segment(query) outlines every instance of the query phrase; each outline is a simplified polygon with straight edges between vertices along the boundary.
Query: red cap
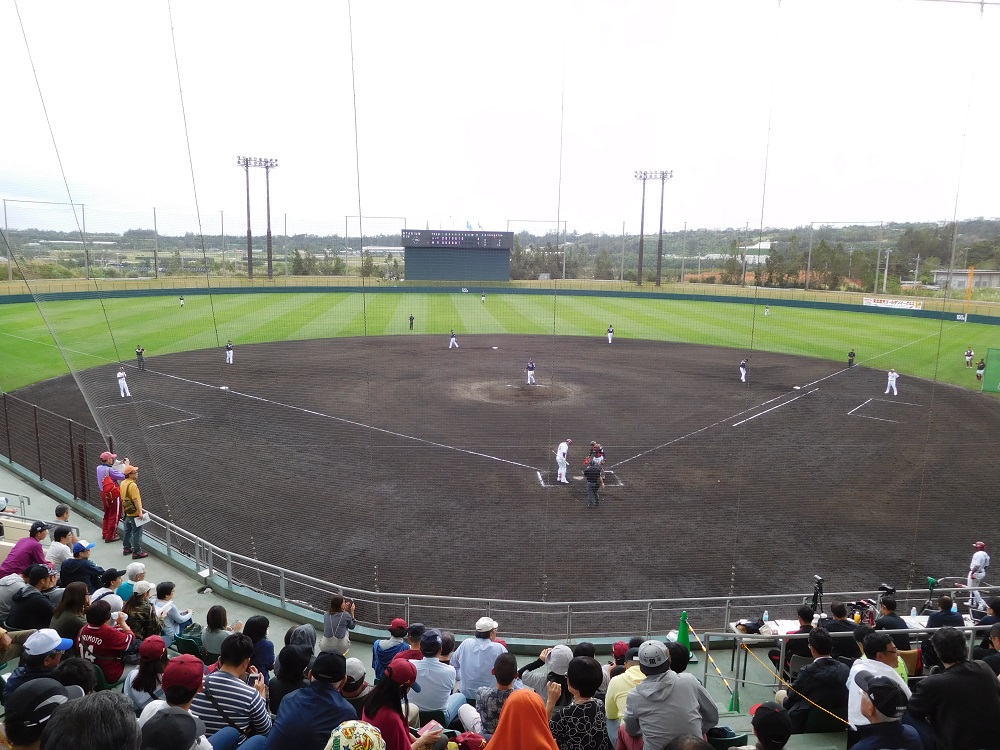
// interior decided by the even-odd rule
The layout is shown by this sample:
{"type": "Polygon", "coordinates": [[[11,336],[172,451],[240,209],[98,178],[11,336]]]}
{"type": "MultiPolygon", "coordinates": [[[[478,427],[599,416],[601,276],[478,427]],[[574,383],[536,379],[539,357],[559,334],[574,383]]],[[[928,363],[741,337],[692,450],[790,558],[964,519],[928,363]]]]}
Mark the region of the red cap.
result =
{"type": "Polygon", "coordinates": [[[402,629],[404,630],[408,628],[408,625],[405,619],[401,618],[396,618],[392,620],[390,625],[390,629],[402,629]]]}
{"type": "Polygon", "coordinates": [[[976,541],[973,546],[978,550],[984,550],[986,547],[985,543],[981,541],[976,541]]]}
{"type": "Polygon", "coordinates": [[[384,675],[400,685],[410,687],[417,692],[420,692],[420,686],[416,685],[417,677],[417,673],[416,668],[411,661],[403,659],[395,659],[386,668],[384,675]]]}
{"type": "Polygon", "coordinates": [[[613,654],[615,659],[623,659],[628,651],[628,643],[624,641],[618,641],[613,644],[613,654]]]}
{"type": "Polygon", "coordinates": [[[166,690],[175,685],[179,685],[189,690],[200,690],[203,683],[205,666],[201,659],[191,654],[182,654],[170,660],[166,666],[161,681],[162,687],[166,690]]]}

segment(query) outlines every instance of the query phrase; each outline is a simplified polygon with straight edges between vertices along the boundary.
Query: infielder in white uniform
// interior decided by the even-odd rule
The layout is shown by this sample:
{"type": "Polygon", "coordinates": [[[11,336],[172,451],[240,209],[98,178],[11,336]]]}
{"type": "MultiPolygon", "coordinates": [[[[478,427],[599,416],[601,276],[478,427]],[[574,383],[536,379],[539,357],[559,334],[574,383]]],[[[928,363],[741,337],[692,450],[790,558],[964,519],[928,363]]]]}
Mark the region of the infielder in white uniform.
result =
{"type": "Polygon", "coordinates": [[[898,395],[897,391],[896,382],[898,378],[898,373],[893,369],[889,369],[888,374],[887,386],[884,394],[888,394],[891,390],[894,396],[898,395]]]}
{"type": "Polygon", "coordinates": [[[974,350],[970,347],[966,350],[965,354],[966,368],[973,368],[974,350]]]}
{"type": "Polygon", "coordinates": [[[457,338],[453,329],[450,335],[449,349],[454,348],[459,348],[459,345],[457,343],[457,338]]]}
{"type": "Polygon", "coordinates": [[[739,368],[740,372],[740,376],[741,382],[746,383],[748,382],[748,359],[743,359],[740,363],[739,368]]]}
{"type": "Polygon", "coordinates": [[[970,599],[970,606],[980,609],[986,609],[986,605],[985,601],[978,590],[980,583],[985,577],[987,568],[990,562],[990,558],[988,554],[985,550],[986,544],[980,540],[973,545],[976,550],[970,562],[970,570],[967,581],[967,586],[971,590],[970,599]]]}
{"type": "Polygon", "coordinates": [[[557,482],[568,484],[570,483],[567,477],[568,459],[568,454],[569,446],[572,445],[572,439],[568,438],[559,444],[554,452],[555,454],[558,467],[557,482]]]}
{"type": "Polygon", "coordinates": [[[533,359],[529,359],[525,369],[527,376],[527,385],[536,385],[535,376],[535,372],[536,366],[533,359]]]}
{"type": "Polygon", "coordinates": [[[121,397],[131,396],[126,380],[126,373],[124,367],[121,367],[117,374],[117,376],[121,397]]]}
{"type": "Polygon", "coordinates": [[[231,340],[228,340],[225,348],[226,350],[226,364],[233,364],[233,360],[234,346],[231,340]]]}
{"type": "Polygon", "coordinates": [[[179,303],[181,308],[183,308],[185,304],[185,301],[183,296],[182,294],[179,298],[179,303]]]}
{"type": "Polygon", "coordinates": [[[608,343],[611,344],[613,339],[614,332],[613,325],[609,325],[608,330],[607,328],[608,343]]]}

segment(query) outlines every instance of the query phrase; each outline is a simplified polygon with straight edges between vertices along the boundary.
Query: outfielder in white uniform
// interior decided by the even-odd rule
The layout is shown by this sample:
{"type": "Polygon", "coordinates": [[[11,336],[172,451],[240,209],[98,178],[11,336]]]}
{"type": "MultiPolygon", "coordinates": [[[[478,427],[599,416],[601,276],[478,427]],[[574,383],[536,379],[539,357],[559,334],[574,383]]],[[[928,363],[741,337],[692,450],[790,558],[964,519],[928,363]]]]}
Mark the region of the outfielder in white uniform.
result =
{"type": "Polygon", "coordinates": [[[898,378],[898,373],[893,369],[889,369],[888,374],[887,386],[884,394],[888,394],[891,390],[894,396],[898,395],[897,391],[896,382],[898,378]]]}
{"type": "Polygon", "coordinates": [[[131,395],[126,380],[126,373],[124,367],[121,367],[117,374],[117,378],[121,397],[130,397],[131,395]]]}
{"type": "Polygon", "coordinates": [[[613,339],[614,332],[613,325],[609,325],[608,330],[607,328],[608,343],[611,344],[613,339]]]}
{"type": "Polygon", "coordinates": [[[185,301],[183,296],[182,294],[179,298],[179,303],[181,308],[183,308],[185,304],[185,301]]]}
{"type": "Polygon", "coordinates": [[[231,340],[228,340],[225,348],[226,350],[226,364],[233,364],[233,360],[234,346],[231,340]]]}
{"type": "Polygon", "coordinates": [[[985,609],[986,605],[985,601],[977,589],[984,578],[991,559],[985,550],[986,544],[980,540],[973,545],[976,550],[970,562],[970,570],[967,581],[967,585],[970,590],[970,606],[980,609],[985,609]]]}
{"type": "Polygon", "coordinates": [[[536,385],[535,376],[535,372],[536,366],[533,359],[529,359],[525,369],[527,376],[527,385],[536,385]]]}
{"type": "Polygon", "coordinates": [[[555,451],[556,459],[558,467],[557,482],[568,484],[570,483],[567,477],[568,459],[568,454],[569,446],[572,445],[572,439],[568,438],[560,443],[555,451]]]}
{"type": "Polygon", "coordinates": [[[459,345],[457,343],[457,338],[453,329],[450,335],[449,349],[454,348],[459,348],[459,345]]]}

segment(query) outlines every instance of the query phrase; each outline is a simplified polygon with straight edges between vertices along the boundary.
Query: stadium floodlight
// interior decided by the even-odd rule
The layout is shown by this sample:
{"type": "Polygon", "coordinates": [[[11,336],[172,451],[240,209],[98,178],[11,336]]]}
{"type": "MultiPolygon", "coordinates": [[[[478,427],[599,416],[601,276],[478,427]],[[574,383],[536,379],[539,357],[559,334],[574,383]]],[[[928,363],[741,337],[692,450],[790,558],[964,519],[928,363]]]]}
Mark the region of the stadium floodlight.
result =
{"type": "Polygon", "coordinates": [[[637,277],[637,287],[642,285],[643,260],[644,256],[644,221],[646,181],[652,179],[661,181],[661,202],[656,285],[660,287],[662,267],[662,241],[663,209],[665,182],[673,177],[673,170],[635,170],[635,179],[642,181],[642,202],[637,277]]]}
{"type": "Polygon", "coordinates": [[[252,242],[250,204],[249,167],[260,167],[265,169],[267,226],[267,270],[268,280],[273,279],[273,260],[269,189],[269,171],[278,166],[278,159],[263,157],[245,157],[237,156],[237,164],[246,171],[247,219],[247,245],[248,279],[252,280],[253,274],[252,242]]]}

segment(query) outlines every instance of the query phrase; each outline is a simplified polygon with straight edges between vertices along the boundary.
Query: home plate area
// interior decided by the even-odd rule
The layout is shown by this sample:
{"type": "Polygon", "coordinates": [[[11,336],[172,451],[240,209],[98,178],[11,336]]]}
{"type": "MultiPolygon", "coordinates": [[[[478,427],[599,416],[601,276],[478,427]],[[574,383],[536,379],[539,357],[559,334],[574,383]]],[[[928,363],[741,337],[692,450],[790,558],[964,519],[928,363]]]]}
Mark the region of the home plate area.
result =
{"type": "MultiPolygon", "coordinates": [[[[556,479],[557,473],[552,470],[547,472],[538,472],[538,476],[541,486],[546,487],[558,487],[563,486],[556,479]]],[[[605,488],[614,487],[623,487],[624,483],[618,475],[612,470],[606,470],[604,479],[605,481],[605,488]]],[[[585,481],[583,474],[571,475],[570,475],[574,483],[580,482],[582,485],[585,481]]]]}

